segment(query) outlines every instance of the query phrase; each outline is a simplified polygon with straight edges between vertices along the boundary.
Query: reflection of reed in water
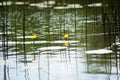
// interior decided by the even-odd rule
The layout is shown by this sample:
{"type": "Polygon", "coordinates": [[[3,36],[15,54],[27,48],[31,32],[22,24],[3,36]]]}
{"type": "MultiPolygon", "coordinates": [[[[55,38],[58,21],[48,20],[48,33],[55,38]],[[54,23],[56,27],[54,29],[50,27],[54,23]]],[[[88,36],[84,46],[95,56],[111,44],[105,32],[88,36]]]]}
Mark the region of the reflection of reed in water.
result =
{"type": "Polygon", "coordinates": [[[120,60],[119,51],[117,51],[117,48],[114,52],[113,50],[112,53],[107,52],[105,53],[101,51],[102,52],[97,52],[101,50],[91,50],[86,52],[88,57],[87,58],[88,63],[87,61],[88,66],[87,64],[88,68],[86,69],[89,71],[87,72],[93,74],[97,73],[102,74],[106,74],[107,75],[107,79],[109,80],[113,79],[113,75],[115,79],[115,80],[119,80],[119,72],[120,72],[119,68],[120,62],[119,63],[120,60]]]}
{"type": "Polygon", "coordinates": [[[34,59],[33,57],[32,62],[36,62],[37,60],[36,61],[35,50],[36,52],[35,45],[35,41],[37,38],[36,34],[35,36],[34,34],[31,38],[33,39],[33,49],[34,59]]]}

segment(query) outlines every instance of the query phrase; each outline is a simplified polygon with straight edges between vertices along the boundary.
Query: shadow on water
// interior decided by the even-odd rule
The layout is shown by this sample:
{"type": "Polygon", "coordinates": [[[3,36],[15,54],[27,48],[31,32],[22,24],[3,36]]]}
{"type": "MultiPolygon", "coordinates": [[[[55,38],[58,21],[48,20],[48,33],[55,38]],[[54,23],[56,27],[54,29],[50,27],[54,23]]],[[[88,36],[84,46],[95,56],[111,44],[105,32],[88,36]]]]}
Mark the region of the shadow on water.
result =
{"type": "Polygon", "coordinates": [[[30,2],[26,2],[11,0],[9,1],[4,1],[0,2],[0,59],[0,76],[1,74],[0,80],[119,80],[120,55],[119,50],[119,35],[115,36],[116,32],[110,32],[110,28],[107,23],[109,23],[108,18],[105,18],[105,22],[102,22],[102,14],[103,4],[98,0],[92,3],[93,0],[85,2],[85,1],[80,2],[73,0],[70,1],[66,0],[59,0],[55,1],[53,0],[49,1],[40,0],[42,1],[35,0],[37,1],[30,0],[30,2]],[[102,24],[106,23],[107,25],[102,24]]]}

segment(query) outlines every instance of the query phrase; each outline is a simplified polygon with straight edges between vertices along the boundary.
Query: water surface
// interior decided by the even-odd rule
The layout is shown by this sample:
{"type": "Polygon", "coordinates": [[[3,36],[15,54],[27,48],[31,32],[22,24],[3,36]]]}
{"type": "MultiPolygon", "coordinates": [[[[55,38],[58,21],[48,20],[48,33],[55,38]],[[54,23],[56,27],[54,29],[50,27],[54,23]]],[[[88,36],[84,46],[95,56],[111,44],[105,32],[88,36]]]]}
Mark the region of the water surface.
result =
{"type": "Polygon", "coordinates": [[[46,1],[40,2],[20,2],[18,1],[14,2],[11,1],[0,3],[0,9],[5,11],[1,12],[0,18],[1,21],[0,26],[1,24],[0,40],[0,76],[1,74],[0,80],[119,80],[119,56],[120,58],[119,52],[109,49],[113,41],[108,39],[110,38],[103,35],[105,34],[103,28],[102,24],[101,3],[93,4],[89,4],[87,8],[82,5],[78,3],[74,4],[68,4],[64,3],[55,5],[55,1],[51,1],[47,2],[46,1]],[[36,40],[32,40],[31,37],[33,35],[37,35],[38,38],[36,40]],[[69,34],[69,38],[64,40],[64,34],[69,34]],[[63,46],[66,41],[69,43],[69,46],[63,46]]]}

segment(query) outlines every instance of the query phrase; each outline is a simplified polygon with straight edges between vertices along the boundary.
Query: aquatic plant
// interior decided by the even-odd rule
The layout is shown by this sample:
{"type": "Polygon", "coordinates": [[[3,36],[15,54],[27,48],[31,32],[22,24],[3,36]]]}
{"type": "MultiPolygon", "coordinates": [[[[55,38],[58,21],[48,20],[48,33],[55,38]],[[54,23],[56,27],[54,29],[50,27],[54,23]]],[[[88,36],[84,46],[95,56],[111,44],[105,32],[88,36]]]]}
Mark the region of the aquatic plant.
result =
{"type": "Polygon", "coordinates": [[[34,34],[31,38],[33,39],[33,49],[34,59],[33,57],[32,62],[36,62],[35,49],[35,41],[37,38],[36,34],[35,36],[34,34]]]}
{"type": "Polygon", "coordinates": [[[33,39],[33,40],[38,38],[36,37],[38,36],[34,35],[30,37],[33,39]]]}
{"type": "Polygon", "coordinates": [[[64,42],[64,46],[68,47],[69,45],[69,43],[68,42],[64,42]]]}
{"type": "Polygon", "coordinates": [[[69,37],[68,33],[67,35],[66,33],[64,36],[65,39],[68,39],[69,37]]]}

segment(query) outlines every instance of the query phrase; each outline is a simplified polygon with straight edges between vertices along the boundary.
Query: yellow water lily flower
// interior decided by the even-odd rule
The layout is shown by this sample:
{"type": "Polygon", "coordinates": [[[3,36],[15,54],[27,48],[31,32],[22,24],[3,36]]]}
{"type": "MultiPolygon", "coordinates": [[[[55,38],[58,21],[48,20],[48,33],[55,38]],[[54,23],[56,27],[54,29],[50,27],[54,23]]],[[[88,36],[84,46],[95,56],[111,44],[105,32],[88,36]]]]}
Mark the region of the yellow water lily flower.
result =
{"type": "Polygon", "coordinates": [[[64,42],[64,46],[68,47],[69,45],[69,43],[68,42],[64,42]]]}
{"type": "Polygon", "coordinates": [[[69,36],[70,35],[66,34],[65,33],[64,38],[68,39],[66,38],[69,38],[69,36]]]}
{"type": "Polygon", "coordinates": [[[34,35],[30,38],[35,39],[38,37],[35,35],[34,35]]]}

